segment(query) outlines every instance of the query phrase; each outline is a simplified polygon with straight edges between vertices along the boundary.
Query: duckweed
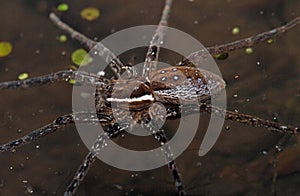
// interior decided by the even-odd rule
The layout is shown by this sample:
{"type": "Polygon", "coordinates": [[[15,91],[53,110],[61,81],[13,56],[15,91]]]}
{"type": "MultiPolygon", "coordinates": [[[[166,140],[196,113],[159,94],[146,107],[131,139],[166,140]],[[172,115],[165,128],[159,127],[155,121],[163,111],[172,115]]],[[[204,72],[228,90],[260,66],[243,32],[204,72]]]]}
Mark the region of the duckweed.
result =
{"type": "Polygon", "coordinates": [[[76,80],[74,79],[70,79],[68,82],[72,85],[76,84],[76,80]]]}
{"type": "Polygon", "coordinates": [[[232,30],[232,34],[235,35],[239,34],[240,32],[240,28],[238,27],[234,27],[232,30]]]}
{"type": "Polygon", "coordinates": [[[73,63],[79,66],[83,66],[88,64],[92,62],[93,61],[92,57],[88,54],[86,50],[82,49],[78,49],[76,50],[72,53],[71,58],[73,63]]]}
{"type": "Polygon", "coordinates": [[[65,3],[62,3],[57,6],[57,10],[63,12],[67,11],[69,9],[69,5],[65,3]]]}
{"type": "Polygon", "coordinates": [[[97,19],[100,15],[100,11],[96,8],[92,7],[88,7],[88,8],[83,9],[80,14],[83,19],[90,21],[97,19]]]}
{"type": "Polygon", "coordinates": [[[220,53],[222,54],[217,54],[213,57],[219,60],[224,60],[228,58],[229,54],[227,53],[220,53]]]}
{"type": "Polygon", "coordinates": [[[245,53],[248,54],[252,54],[254,51],[252,47],[249,47],[245,49],[245,53]]]}
{"type": "Polygon", "coordinates": [[[24,80],[28,78],[29,76],[29,74],[25,72],[18,75],[18,77],[19,80],[24,80]]]}
{"type": "Polygon", "coordinates": [[[67,41],[67,36],[65,35],[60,35],[58,39],[59,41],[59,42],[63,43],[67,41]]]}
{"type": "Polygon", "coordinates": [[[267,43],[270,44],[274,43],[274,39],[272,38],[271,38],[267,40],[267,43]]]}
{"type": "Polygon", "coordinates": [[[9,55],[12,51],[13,47],[11,43],[9,42],[3,41],[1,42],[0,43],[0,57],[4,57],[9,55]]]}

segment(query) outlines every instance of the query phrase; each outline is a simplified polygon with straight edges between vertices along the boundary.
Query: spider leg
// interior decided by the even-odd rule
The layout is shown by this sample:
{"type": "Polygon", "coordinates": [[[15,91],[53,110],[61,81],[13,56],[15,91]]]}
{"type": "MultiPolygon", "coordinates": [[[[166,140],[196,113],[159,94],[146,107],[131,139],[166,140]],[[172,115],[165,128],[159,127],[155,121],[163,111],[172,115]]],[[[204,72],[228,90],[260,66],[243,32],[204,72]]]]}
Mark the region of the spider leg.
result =
{"type": "Polygon", "coordinates": [[[9,151],[16,148],[29,143],[49,134],[53,133],[58,130],[61,129],[67,125],[72,124],[76,121],[77,122],[87,123],[108,122],[112,120],[111,116],[103,114],[100,114],[94,115],[88,112],[78,112],[80,113],[71,114],[67,114],[59,117],[51,123],[48,124],[31,132],[28,134],[18,139],[9,142],[0,146],[0,152],[4,152],[9,151]]]}
{"type": "Polygon", "coordinates": [[[108,63],[112,71],[113,71],[117,78],[120,78],[121,73],[122,69],[124,66],[122,62],[117,58],[117,56],[104,45],[100,42],[96,42],[90,39],[84,35],[74,29],[67,24],[61,21],[54,13],[50,13],[49,17],[52,22],[59,28],[67,33],[74,39],[78,41],[85,46],[88,50],[92,50],[96,52],[97,52],[97,54],[105,59],[106,63],[108,63]]]}
{"type": "Polygon", "coordinates": [[[106,131],[98,136],[95,142],[91,148],[91,150],[86,156],[77,170],[72,180],[68,186],[64,194],[66,196],[74,195],[76,192],[80,184],[84,179],[88,172],[92,164],[95,162],[97,154],[107,145],[106,142],[108,139],[116,137],[124,132],[124,128],[119,126],[117,123],[111,123],[111,124],[106,131]]]}
{"type": "Polygon", "coordinates": [[[148,112],[144,112],[144,116],[141,120],[141,125],[149,131],[160,144],[167,162],[168,162],[168,167],[171,172],[178,194],[178,195],[182,196],[186,195],[180,174],[175,162],[174,158],[173,153],[169,144],[168,145],[168,140],[163,129],[160,128],[159,123],[160,122],[164,122],[164,116],[160,114],[159,110],[161,106],[159,105],[154,106],[148,110],[150,111],[148,112]]]}
{"type": "Polygon", "coordinates": [[[165,36],[166,27],[168,26],[168,19],[170,14],[172,2],[172,0],[166,0],[165,3],[161,18],[155,33],[153,36],[148,49],[145,60],[143,69],[143,73],[142,76],[147,78],[148,80],[151,73],[151,71],[156,70],[156,68],[158,61],[158,57],[160,49],[160,45],[162,44],[164,36],[165,36]]]}
{"type": "Polygon", "coordinates": [[[68,124],[70,124],[75,123],[71,114],[67,114],[59,117],[51,123],[43,127],[37,129],[24,136],[21,138],[9,142],[5,144],[0,146],[0,152],[3,152],[11,150],[15,148],[31,142],[35,140],[39,139],[39,138],[54,132],[58,129],[62,128],[68,124]]]}
{"type": "Polygon", "coordinates": [[[190,54],[187,58],[187,59],[180,63],[180,65],[185,66],[190,64],[189,61],[198,62],[203,58],[210,53],[210,55],[215,56],[219,54],[223,54],[231,52],[237,50],[246,48],[267,40],[278,36],[281,35],[291,29],[300,24],[300,17],[296,17],[296,18],[290,21],[286,24],[284,25],[270,30],[256,35],[232,42],[220,45],[213,46],[209,47],[206,48],[207,51],[201,50],[190,54]]]}
{"type": "Polygon", "coordinates": [[[182,196],[186,195],[186,193],[185,193],[182,181],[179,171],[176,165],[176,163],[174,159],[173,154],[169,145],[167,144],[168,140],[165,134],[163,129],[158,130],[160,131],[153,131],[153,133],[152,133],[154,137],[161,145],[163,149],[164,154],[168,162],[168,167],[171,172],[177,190],[179,195],[182,196]]]}
{"type": "Polygon", "coordinates": [[[24,80],[11,81],[5,82],[0,82],[0,89],[21,88],[28,88],[36,86],[39,86],[52,83],[61,81],[65,82],[69,82],[71,79],[75,80],[80,83],[84,84],[88,84],[94,86],[98,85],[104,87],[102,86],[107,86],[110,82],[109,80],[101,76],[96,75],[80,71],[66,70],[62,70],[64,71],[59,71],[51,74],[35,77],[24,80]]]}
{"type": "MultiPolygon", "coordinates": [[[[200,103],[199,106],[201,112],[204,112],[211,113],[218,116],[226,119],[255,127],[264,127],[268,129],[269,130],[283,133],[292,134],[300,134],[300,128],[296,126],[290,125],[286,125],[276,122],[260,118],[255,116],[244,114],[238,113],[231,111],[225,110],[221,108],[208,104],[204,103],[200,103]]],[[[199,112],[198,108],[192,107],[194,106],[189,107],[187,106],[184,112],[185,113],[181,113],[181,110],[179,106],[175,106],[177,107],[171,107],[167,108],[167,118],[179,118],[183,116],[189,115],[193,113],[199,112]]]]}

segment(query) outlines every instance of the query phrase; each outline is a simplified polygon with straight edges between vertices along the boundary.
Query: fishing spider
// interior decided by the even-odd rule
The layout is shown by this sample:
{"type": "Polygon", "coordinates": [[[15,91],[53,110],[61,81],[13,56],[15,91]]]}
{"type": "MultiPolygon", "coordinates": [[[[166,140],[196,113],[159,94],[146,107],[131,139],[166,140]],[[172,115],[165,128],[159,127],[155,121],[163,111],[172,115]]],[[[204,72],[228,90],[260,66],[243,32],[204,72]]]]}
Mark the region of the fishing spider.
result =
{"type": "MultiPolygon", "coordinates": [[[[285,127],[277,123],[272,123],[268,121],[262,120],[261,119],[261,123],[263,123],[266,127],[270,128],[277,129],[277,131],[289,132],[294,133],[298,133],[298,130],[294,127],[289,127],[285,128],[285,127]]],[[[242,121],[238,118],[243,118],[247,119],[243,123],[250,124],[254,124],[258,121],[254,122],[250,120],[254,117],[249,116],[245,116],[234,112],[232,113],[229,112],[227,116],[229,119],[237,121],[242,121]]],[[[70,116],[64,116],[67,118],[57,118],[53,123],[57,125],[58,127],[63,126],[67,123],[72,121],[71,119],[70,121],[70,116]]],[[[2,82],[0,86],[2,87],[0,88],[15,87],[19,85],[19,84],[23,84],[27,82],[25,81],[24,81],[20,83],[18,81],[16,82],[9,83],[5,82],[2,82]]],[[[14,149],[8,148],[13,145],[8,144],[10,145],[6,146],[4,145],[0,147],[2,152],[3,151],[12,150],[14,153],[14,149]]],[[[211,108],[207,105],[201,105],[202,110],[210,112],[211,108]]],[[[116,183],[113,183],[117,190],[122,189],[118,184],[117,181],[116,183]]],[[[208,51],[215,52],[215,54],[220,53],[218,50],[214,51],[216,50],[214,49],[218,47],[212,47],[213,49],[208,51]]],[[[68,190],[73,193],[74,192],[75,192],[77,187],[73,189],[71,185],[68,190]]],[[[30,187],[26,185],[26,180],[22,180],[26,187],[27,187],[27,191],[30,192],[30,187]]],[[[177,186],[179,193],[183,193],[180,187],[177,186]]],[[[299,18],[294,21],[294,25],[295,24],[299,23],[299,18]]],[[[67,73],[71,74],[77,72],[75,71],[67,71],[67,73]]],[[[179,171],[181,171],[181,164],[177,164],[179,165],[179,171]]],[[[184,177],[185,173],[181,172],[183,176],[183,179],[185,179],[184,177]]],[[[222,54],[227,48],[229,47],[225,47],[224,51],[221,51],[222,54]]],[[[98,180],[101,181],[101,177],[98,177],[98,180]]],[[[52,15],[52,19],[55,19],[54,15],[52,15]]],[[[31,79],[27,80],[28,81],[32,81],[32,77],[31,79]]],[[[67,157],[68,153],[69,152],[65,152],[67,157]]],[[[38,145],[36,145],[36,148],[39,148],[38,145]]],[[[33,82],[34,85],[37,82],[33,82]]],[[[177,180],[178,181],[175,176],[175,181],[177,180]]],[[[217,110],[216,108],[212,110],[217,110]]],[[[185,183],[185,180],[182,182],[185,183]]],[[[137,192],[132,192],[135,193],[139,193],[137,192]]],[[[184,67],[185,63],[183,63],[184,67]]],[[[64,142],[67,143],[68,141],[64,142]]],[[[150,178],[152,177],[147,176],[150,178]]],[[[91,158],[91,153],[90,156],[91,158]]],[[[104,167],[106,166],[101,166],[104,167]]],[[[38,191],[40,190],[35,190],[38,191]]]]}

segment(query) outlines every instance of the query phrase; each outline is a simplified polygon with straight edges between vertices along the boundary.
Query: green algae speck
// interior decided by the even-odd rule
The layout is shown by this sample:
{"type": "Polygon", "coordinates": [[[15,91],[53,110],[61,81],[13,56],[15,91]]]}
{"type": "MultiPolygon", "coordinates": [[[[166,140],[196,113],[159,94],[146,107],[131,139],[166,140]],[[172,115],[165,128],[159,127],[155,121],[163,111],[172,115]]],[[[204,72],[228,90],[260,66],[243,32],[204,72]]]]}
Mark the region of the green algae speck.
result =
{"type": "Polygon", "coordinates": [[[69,9],[69,5],[65,3],[62,3],[57,6],[57,10],[63,12],[67,11],[69,9]]]}
{"type": "Polygon", "coordinates": [[[71,58],[73,63],[79,66],[83,66],[88,64],[92,62],[93,61],[92,57],[88,54],[86,50],[82,49],[78,49],[76,50],[72,53],[71,58]]]}
{"type": "Polygon", "coordinates": [[[0,43],[0,57],[4,57],[9,55],[12,51],[13,47],[11,43],[9,42],[3,41],[1,42],[0,43]]]}
{"type": "Polygon", "coordinates": [[[240,32],[240,28],[238,27],[234,27],[232,30],[232,34],[235,35],[239,34],[240,32]]]}
{"type": "Polygon", "coordinates": [[[217,54],[213,57],[216,59],[220,60],[224,60],[228,58],[229,54],[227,53],[220,53],[222,54],[217,54]]]}
{"type": "Polygon", "coordinates": [[[24,80],[28,78],[29,76],[29,74],[25,72],[18,75],[18,77],[19,80],[24,80]]]}
{"type": "Polygon", "coordinates": [[[245,53],[248,54],[252,54],[254,51],[252,47],[249,47],[245,49],[245,53]]]}
{"type": "Polygon", "coordinates": [[[88,7],[88,8],[83,9],[80,14],[83,19],[90,21],[97,19],[100,15],[100,11],[96,8],[92,7],[88,7]]]}
{"type": "Polygon", "coordinates": [[[67,36],[65,35],[60,35],[58,39],[59,41],[59,42],[63,43],[67,41],[67,36]]]}
{"type": "Polygon", "coordinates": [[[267,40],[267,43],[270,44],[274,43],[274,39],[272,38],[271,38],[267,40]]]}
{"type": "Polygon", "coordinates": [[[74,79],[70,79],[68,82],[72,85],[74,85],[76,82],[76,80],[74,79]]]}

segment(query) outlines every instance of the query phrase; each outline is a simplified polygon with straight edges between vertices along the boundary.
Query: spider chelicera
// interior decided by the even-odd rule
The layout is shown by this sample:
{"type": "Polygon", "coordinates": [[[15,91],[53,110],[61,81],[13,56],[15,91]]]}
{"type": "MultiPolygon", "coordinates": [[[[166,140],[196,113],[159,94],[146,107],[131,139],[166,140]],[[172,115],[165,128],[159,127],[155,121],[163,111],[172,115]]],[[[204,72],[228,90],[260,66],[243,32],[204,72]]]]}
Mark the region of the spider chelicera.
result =
{"type": "MultiPolygon", "coordinates": [[[[229,111],[227,118],[237,121],[243,121],[242,118],[245,118],[245,123],[248,124],[254,124],[258,121],[253,122],[253,117],[249,116],[239,115],[235,113],[230,113],[229,111]]],[[[276,128],[280,131],[284,131],[297,132],[298,130],[293,127],[287,129],[283,126],[279,124],[266,121],[262,120],[261,123],[263,123],[266,127],[271,128],[276,128]]],[[[56,127],[57,125],[59,128],[62,124],[64,127],[64,124],[73,121],[69,118],[71,118],[71,116],[64,116],[67,118],[57,118],[54,123],[56,127]]],[[[19,82],[21,83],[15,82],[11,83],[7,83],[5,82],[1,83],[2,88],[6,88],[10,85],[13,85],[10,87],[15,87],[21,84],[21,85],[26,83],[28,84],[30,83],[34,80],[31,78],[30,80],[19,82]]],[[[67,76],[62,76],[64,74],[71,75],[77,71],[67,71],[65,72],[61,72],[61,74],[62,78],[61,79],[65,80],[67,76]]],[[[207,111],[211,110],[211,108],[207,105],[203,105],[201,106],[202,110],[207,111]]],[[[71,192],[75,192],[77,188],[71,186],[71,189],[69,186],[69,191],[71,192]]],[[[7,146],[2,146],[0,150],[4,151],[8,150],[7,146]]],[[[54,23],[58,24],[57,22],[58,18],[57,17],[56,19],[54,15],[51,16],[52,20],[57,21],[54,23]]],[[[229,47],[225,47],[224,51],[222,50],[221,52],[217,50],[216,49],[216,53],[222,53],[227,52],[225,49],[229,47]]],[[[291,23],[294,24],[292,23],[296,24],[299,23],[299,19],[296,19],[296,20],[291,23]]],[[[111,127],[114,133],[118,129],[115,127],[111,127]]],[[[181,65],[186,66],[187,64],[186,62],[181,64],[181,65]]],[[[36,81],[31,84],[35,84],[40,83],[36,81]]],[[[181,188],[177,187],[179,190],[179,192],[181,192],[181,188]]],[[[217,48],[212,48],[214,49],[209,51],[215,51],[213,50],[217,48]]],[[[271,37],[269,37],[265,36],[266,39],[271,37]]],[[[254,44],[252,42],[249,46],[254,44]]],[[[176,115],[179,113],[175,111],[176,115]]],[[[179,180],[176,177],[175,178],[175,180],[179,180]]],[[[177,109],[175,108],[171,108],[175,110],[177,109]]],[[[216,108],[212,110],[217,110],[217,108],[216,108]]],[[[8,146],[12,146],[10,143],[8,146]]],[[[62,27],[61,24],[60,27],[62,27]]],[[[245,45],[242,46],[245,47],[245,45]]],[[[45,81],[44,78],[43,81],[45,81]]],[[[86,171],[82,172],[83,173],[86,171]]]]}

